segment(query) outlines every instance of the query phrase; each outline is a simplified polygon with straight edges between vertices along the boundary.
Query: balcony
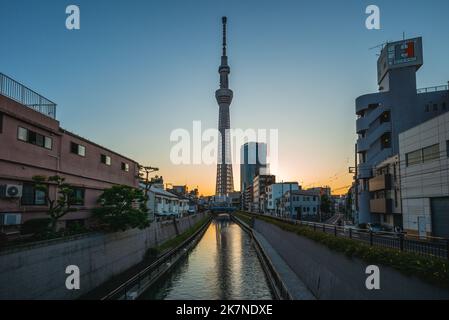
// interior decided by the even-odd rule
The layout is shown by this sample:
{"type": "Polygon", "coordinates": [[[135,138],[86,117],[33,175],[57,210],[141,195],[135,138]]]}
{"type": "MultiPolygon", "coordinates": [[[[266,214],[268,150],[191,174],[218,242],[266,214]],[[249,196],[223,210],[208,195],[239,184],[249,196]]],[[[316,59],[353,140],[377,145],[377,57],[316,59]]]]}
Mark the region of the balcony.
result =
{"type": "Polygon", "coordinates": [[[49,117],[55,119],[56,117],[56,104],[42,96],[18,82],[7,76],[1,73],[0,74],[0,94],[5,96],[25,106],[49,117]]]}
{"type": "Polygon", "coordinates": [[[384,198],[380,199],[371,199],[370,202],[370,212],[372,213],[387,214],[391,214],[393,206],[391,205],[393,204],[392,199],[387,199],[384,198]]]}
{"type": "Polygon", "coordinates": [[[377,191],[391,189],[391,174],[384,174],[371,178],[369,181],[369,190],[375,192],[373,191],[377,191]]]}

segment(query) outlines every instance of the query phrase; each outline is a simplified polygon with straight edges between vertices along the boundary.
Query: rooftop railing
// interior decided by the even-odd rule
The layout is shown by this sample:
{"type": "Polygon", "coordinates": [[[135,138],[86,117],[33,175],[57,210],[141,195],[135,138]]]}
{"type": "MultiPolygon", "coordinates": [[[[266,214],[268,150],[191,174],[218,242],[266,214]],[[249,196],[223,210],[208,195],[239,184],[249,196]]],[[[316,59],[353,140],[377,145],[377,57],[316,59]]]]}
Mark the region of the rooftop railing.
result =
{"type": "Polygon", "coordinates": [[[0,74],[0,94],[12,99],[27,107],[39,112],[51,118],[56,119],[56,104],[11,78],[1,73],[0,74]]]}
{"type": "Polygon", "coordinates": [[[444,91],[449,90],[449,85],[439,85],[441,86],[437,86],[424,88],[417,89],[417,93],[419,94],[424,93],[436,92],[440,91],[444,91]]]}

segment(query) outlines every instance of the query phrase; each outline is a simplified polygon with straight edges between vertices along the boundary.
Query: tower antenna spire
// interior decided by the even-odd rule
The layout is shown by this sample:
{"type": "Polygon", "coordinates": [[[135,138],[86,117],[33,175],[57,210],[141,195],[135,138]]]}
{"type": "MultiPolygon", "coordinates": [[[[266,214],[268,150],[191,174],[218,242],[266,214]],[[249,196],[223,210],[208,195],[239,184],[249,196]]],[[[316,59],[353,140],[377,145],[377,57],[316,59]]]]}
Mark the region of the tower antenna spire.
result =
{"type": "Polygon", "coordinates": [[[223,54],[221,55],[226,56],[226,44],[227,46],[226,39],[226,31],[227,17],[225,16],[222,17],[223,33],[223,54]]]}

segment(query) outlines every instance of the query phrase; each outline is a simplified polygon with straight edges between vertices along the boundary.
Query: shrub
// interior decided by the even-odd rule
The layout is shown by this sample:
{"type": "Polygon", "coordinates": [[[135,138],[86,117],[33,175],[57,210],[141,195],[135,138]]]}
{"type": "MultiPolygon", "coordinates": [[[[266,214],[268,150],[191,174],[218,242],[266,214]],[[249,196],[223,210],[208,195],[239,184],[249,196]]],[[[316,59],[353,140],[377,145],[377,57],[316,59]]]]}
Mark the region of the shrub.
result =
{"type": "Polygon", "coordinates": [[[318,231],[315,231],[309,227],[287,223],[271,217],[263,216],[257,216],[257,218],[275,225],[286,231],[292,232],[310,239],[326,246],[332,250],[343,253],[348,257],[358,258],[370,264],[378,264],[391,267],[408,276],[414,276],[440,287],[449,288],[449,261],[441,258],[424,256],[414,253],[401,251],[394,249],[372,246],[358,241],[345,238],[338,238],[333,235],[318,231]]]}
{"type": "Polygon", "coordinates": [[[29,220],[24,222],[22,226],[21,232],[26,235],[33,234],[39,234],[44,233],[49,230],[50,226],[51,220],[50,218],[43,218],[39,219],[35,219],[29,220]]]}

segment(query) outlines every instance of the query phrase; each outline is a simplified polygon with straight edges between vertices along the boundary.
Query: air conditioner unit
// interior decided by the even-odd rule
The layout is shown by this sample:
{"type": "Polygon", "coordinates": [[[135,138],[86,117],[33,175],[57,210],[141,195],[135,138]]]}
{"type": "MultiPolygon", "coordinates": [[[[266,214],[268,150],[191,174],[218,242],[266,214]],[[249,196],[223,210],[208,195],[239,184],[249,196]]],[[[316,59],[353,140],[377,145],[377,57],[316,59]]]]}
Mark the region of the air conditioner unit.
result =
{"type": "Polygon", "coordinates": [[[1,194],[0,195],[1,196],[5,198],[18,198],[22,197],[22,188],[24,188],[20,185],[12,185],[11,184],[4,186],[4,187],[1,194]]]}
{"type": "Polygon", "coordinates": [[[5,226],[14,225],[20,225],[22,216],[20,213],[5,213],[0,215],[0,224],[5,226]]]}

